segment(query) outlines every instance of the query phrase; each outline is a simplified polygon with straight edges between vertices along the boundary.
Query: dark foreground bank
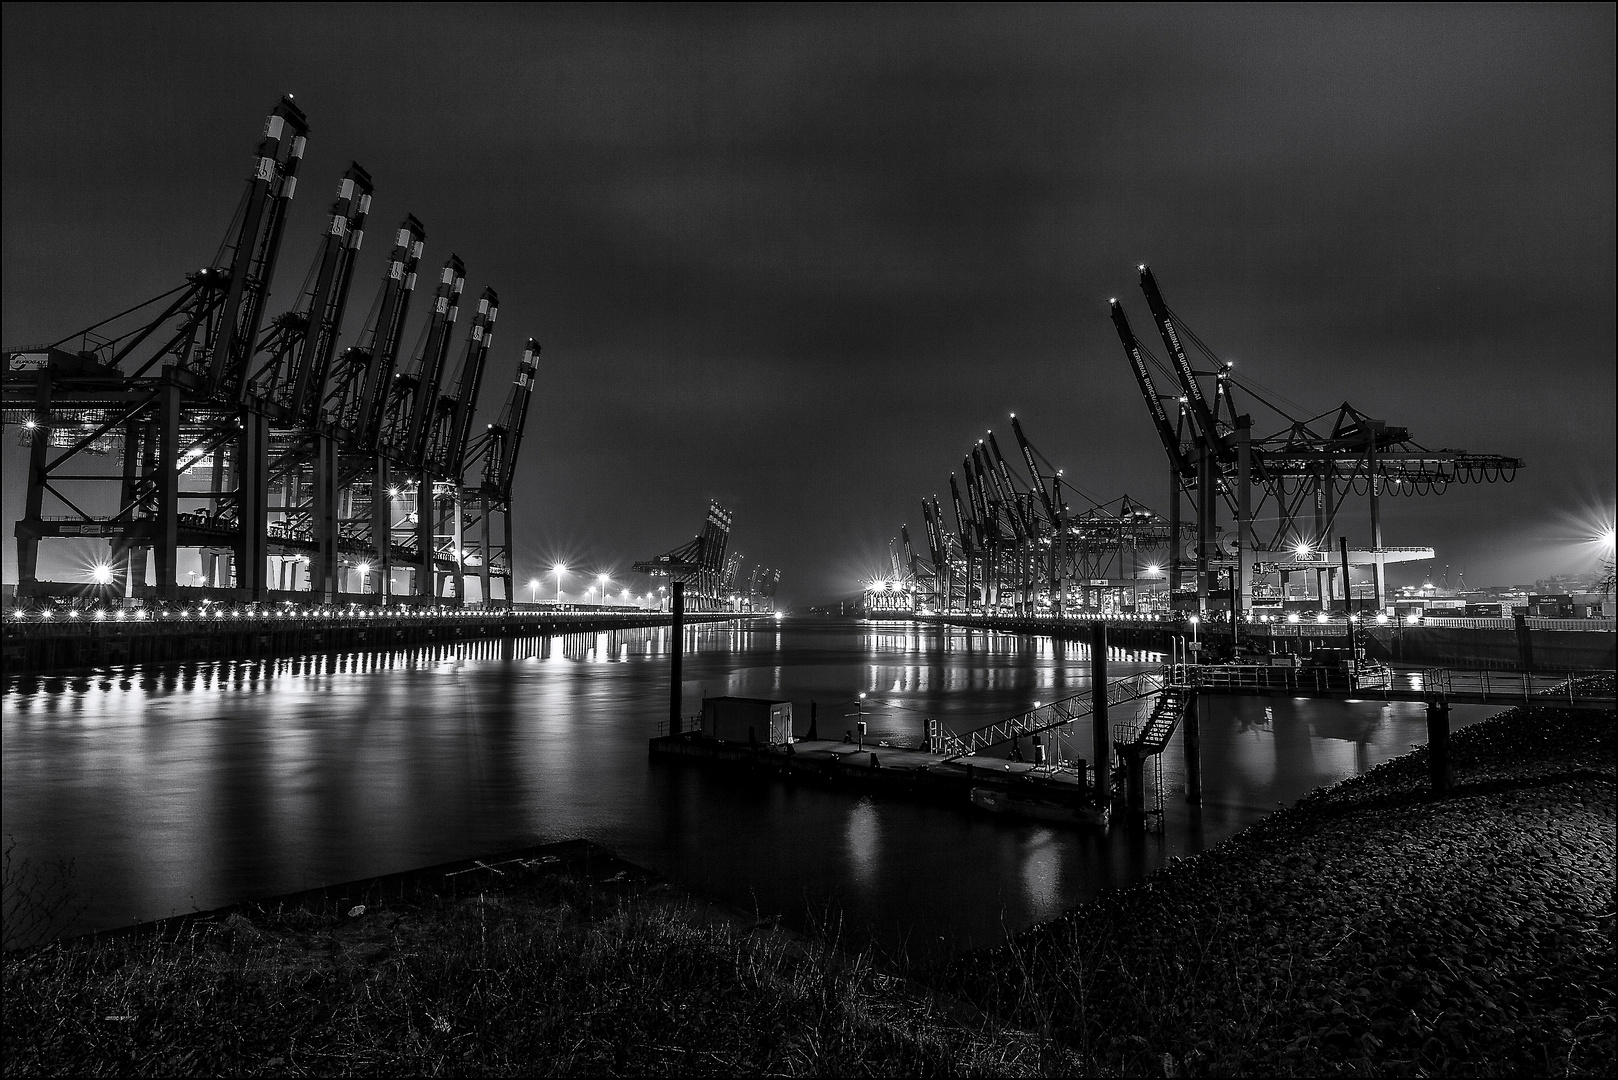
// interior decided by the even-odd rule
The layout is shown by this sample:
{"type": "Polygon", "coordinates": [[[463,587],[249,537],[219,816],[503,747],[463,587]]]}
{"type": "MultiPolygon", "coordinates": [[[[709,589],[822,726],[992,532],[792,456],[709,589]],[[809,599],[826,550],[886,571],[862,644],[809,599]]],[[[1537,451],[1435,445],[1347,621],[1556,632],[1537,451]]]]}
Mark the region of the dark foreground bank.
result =
{"type": "Polygon", "coordinates": [[[1005,1027],[839,946],[833,927],[806,938],[681,895],[602,849],[578,841],[497,859],[405,875],[11,953],[4,956],[4,1073],[97,1075],[256,1074],[887,1075],[948,1074],[1029,1076],[1072,1070],[1072,1054],[1005,1027]]]}
{"type": "Polygon", "coordinates": [[[1054,1038],[1099,1070],[1131,1074],[1186,1075],[1365,1073],[1380,1075],[1612,1075],[1615,1063],[1614,864],[1614,716],[1538,708],[1515,710],[1465,729],[1453,738],[1456,789],[1442,802],[1428,798],[1425,748],[1322,791],[1254,826],[1208,854],[1179,864],[959,963],[944,984],[1001,1018],[1054,1038]]]}
{"type": "Polygon", "coordinates": [[[1439,803],[1427,798],[1423,750],[1303,800],[1223,845],[937,973],[910,972],[843,949],[824,926],[805,938],[688,899],[589,844],[560,845],[486,868],[475,864],[347,893],[320,893],[5,955],[4,1070],[8,1073],[465,1073],[903,1075],[1387,1073],[1391,1074],[1610,1074],[1614,1061],[1614,717],[1517,709],[1454,736],[1455,794],[1439,803]]]}

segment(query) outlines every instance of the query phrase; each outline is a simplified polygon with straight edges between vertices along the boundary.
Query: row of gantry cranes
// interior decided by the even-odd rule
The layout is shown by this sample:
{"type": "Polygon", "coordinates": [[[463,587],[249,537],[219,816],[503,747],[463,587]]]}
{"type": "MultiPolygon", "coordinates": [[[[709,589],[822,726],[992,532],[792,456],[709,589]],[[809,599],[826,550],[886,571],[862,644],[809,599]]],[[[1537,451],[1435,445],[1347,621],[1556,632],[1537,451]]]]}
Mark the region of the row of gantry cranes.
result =
{"type": "Polygon", "coordinates": [[[304,113],[288,95],[268,117],[237,212],[216,257],[166,293],[56,341],[8,353],[1,403],[5,425],[19,429],[30,460],[23,512],[16,525],[20,600],[83,596],[87,589],[166,601],[192,596],[239,602],[511,604],[511,486],[541,347],[527,338],[503,407],[480,431],[473,424],[500,304],[492,287],[479,294],[467,331],[458,331],[467,274],[460,258],[451,254],[431,283],[432,297],[413,350],[405,341],[427,235],[420,221],[407,215],[397,230],[379,289],[356,338],[339,348],[374,189],[368,172],[355,163],[342,176],[312,265],[289,309],[270,315],[270,291],[309,130],[304,113]],[[102,555],[56,582],[39,577],[41,545],[64,544],[58,567],[82,556],[87,537],[102,555]]]}
{"type": "Polygon", "coordinates": [[[1221,618],[1242,618],[1291,607],[1378,612],[1386,609],[1386,565],[1433,558],[1432,547],[1384,545],[1381,502],[1384,497],[1442,494],[1450,484],[1510,481],[1525,462],[1513,457],[1423,447],[1405,429],[1369,417],[1348,403],[1313,416],[1254,380],[1240,379],[1165,302],[1151,269],[1141,264],[1138,281],[1168,361],[1161,361],[1135,334],[1119,299],[1110,300],[1110,316],[1167,462],[1167,516],[1126,495],[1104,503],[1088,495],[1032,447],[1015,415],[1010,419],[1022,468],[1011,466],[991,432],[973,447],[949,482],[952,528],[937,496],[922,499],[926,549],[915,550],[906,525],[889,553],[890,576],[870,583],[864,597],[865,610],[1011,614],[1023,616],[1172,611],[1221,618]],[[1365,518],[1351,521],[1350,498],[1364,499],[1365,518]]]}

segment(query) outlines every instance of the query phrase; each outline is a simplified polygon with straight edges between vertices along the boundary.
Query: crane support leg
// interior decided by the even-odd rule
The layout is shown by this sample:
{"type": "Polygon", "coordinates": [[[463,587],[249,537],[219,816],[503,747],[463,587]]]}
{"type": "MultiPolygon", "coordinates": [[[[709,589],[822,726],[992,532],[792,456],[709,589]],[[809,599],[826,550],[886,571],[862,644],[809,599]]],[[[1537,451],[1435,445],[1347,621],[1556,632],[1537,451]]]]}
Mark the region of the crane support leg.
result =
{"type": "Polygon", "coordinates": [[[453,585],[456,603],[464,606],[465,600],[464,531],[464,507],[461,486],[457,483],[450,501],[453,514],[452,532],[454,549],[453,553],[455,569],[452,574],[453,585]]]}
{"type": "Polygon", "coordinates": [[[424,471],[417,476],[416,541],[418,562],[414,574],[414,596],[434,599],[437,593],[434,557],[435,515],[435,503],[432,478],[424,471]]]}
{"type": "Polygon", "coordinates": [[[1169,499],[1170,505],[1170,536],[1168,565],[1169,607],[1173,612],[1175,599],[1181,588],[1181,565],[1183,554],[1180,536],[1182,499],[1181,477],[1171,462],[1169,473],[1170,485],[1169,499]]]}
{"type": "Polygon", "coordinates": [[[339,557],[338,506],[338,449],[334,438],[326,434],[316,434],[314,489],[311,500],[317,558],[312,589],[322,605],[337,602],[340,585],[338,577],[339,557]]]}
{"type": "Polygon", "coordinates": [[[1197,515],[1198,531],[1196,569],[1198,615],[1206,617],[1208,609],[1209,554],[1214,541],[1214,498],[1213,455],[1208,447],[1202,446],[1198,456],[1197,515]]]}
{"type": "Polygon", "coordinates": [[[1373,590],[1375,611],[1380,613],[1384,608],[1385,574],[1385,559],[1380,514],[1380,480],[1377,459],[1376,439],[1372,437],[1368,446],[1369,505],[1373,556],[1373,590]]]}
{"type": "MultiPolygon", "coordinates": [[[[29,466],[23,523],[17,531],[19,595],[30,594],[37,582],[38,528],[42,513],[50,430],[51,374],[47,367],[39,369],[35,397],[35,423],[30,444],[29,466]]],[[[130,459],[126,451],[126,462],[130,459]]]]}
{"type": "Polygon", "coordinates": [[[373,474],[371,504],[371,537],[379,570],[378,603],[386,607],[391,593],[392,549],[392,518],[393,496],[391,492],[392,481],[387,459],[379,455],[375,460],[373,474]]]}
{"type": "Polygon", "coordinates": [[[491,587],[490,550],[490,536],[493,526],[490,504],[486,493],[479,493],[479,514],[481,525],[479,538],[480,542],[480,563],[479,572],[481,599],[485,608],[494,607],[491,587]]]}
{"type": "Polygon", "coordinates": [[[1237,581],[1232,591],[1233,598],[1232,629],[1233,635],[1239,633],[1240,619],[1252,609],[1252,586],[1249,568],[1252,545],[1251,492],[1251,423],[1249,417],[1243,415],[1238,418],[1237,437],[1238,499],[1238,548],[1236,564],[1237,581]]]}
{"type": "Polygon", "coordinates": [[[269,589],[267,561],[267,472],[268,468],[267,423],[263,415],[251,410],[244,410],[241,415],[235,464],[240,534],[234,547],[237,595],[254,603],[267,600],[269,589]]]}
{"type": "Polygon", "coordinates": [[[160,392],[159,435],[160,448],[157,458],[158,509],[154,545],[156,549],[155,587],[158,598],[167,599],[174,597],[177,586],[177,574],[180,455],[180,386],[171,378],[165,380],[160,392]]]}

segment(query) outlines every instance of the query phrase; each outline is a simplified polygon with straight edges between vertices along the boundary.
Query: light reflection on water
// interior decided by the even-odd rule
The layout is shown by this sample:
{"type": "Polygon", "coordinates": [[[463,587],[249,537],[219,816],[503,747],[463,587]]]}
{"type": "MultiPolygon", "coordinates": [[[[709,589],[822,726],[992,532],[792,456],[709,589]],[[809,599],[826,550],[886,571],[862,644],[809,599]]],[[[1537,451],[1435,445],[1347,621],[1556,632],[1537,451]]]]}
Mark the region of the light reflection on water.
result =
{"type": "MultiPolygon", "coordinates": [[[[1204,808],[1194,811],[1183,803],[1184,767],[1178,735],[1164,757],[1165,835],[1094,834],[777,782],[736,778],[680,764],[648,761],[645,741],[667,713],[667,629],[441,646],[391,654],[212,663],[6,680],[0,699],[0,815],[21,856],[74,858],[85,928],[107,926],[553,840],[584,836],[713,897],[792,920],[840,909],[845,930],[920,954],[985,943],[1222,839],[1315,787],[1372,766],[1426,739],[1421,705],[1269,700],[1274,719],[1263,719],[1264,700],[1203,699],[1204,808]]],[[[864,716],[870,741],[917,744],[930,717],[962,730],[1089,688],[1087,646],[958,629],[790,620],[757,628],[726,624],[687,628],[684,711],[694,714],[703,694],[792,698],[800,736],[815,703],[820,735],[835,738],[864,716]]],[[[1117,678],[1154,658],[1114,649],[1108,664],[1117,678]]],[[[1062,741],[1083,756],[1092,734],[1082,721],[1062,741]]],[[[1495,710],[1455,707],[1457,727],[1495,710]]],[[[1129,722],[1137,709],[1114,709],[1113,723],[1129,722]]]]}

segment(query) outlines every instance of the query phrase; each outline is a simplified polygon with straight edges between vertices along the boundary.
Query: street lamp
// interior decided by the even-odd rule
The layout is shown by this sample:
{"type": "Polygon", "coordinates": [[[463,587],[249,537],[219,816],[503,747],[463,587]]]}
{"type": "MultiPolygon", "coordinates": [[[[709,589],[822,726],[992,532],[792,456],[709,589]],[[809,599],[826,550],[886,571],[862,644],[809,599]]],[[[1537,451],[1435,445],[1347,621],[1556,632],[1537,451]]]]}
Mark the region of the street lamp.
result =
{"type": "Polygon", "coordinates": [[[537,577],[530,579],[529,584],[531,595],[531,604],[537,605],[537,589],[540,585],[540,581],[537,577]]]}
{"type": "Polygon", "coordinates": [[[863,720],[863,702],[867,695],[866,692],[859,692],[856,703],[857,707],[857,749],[863,750],[863,740],[866,730],[866,726],[863,720]]]}
{"type": "Polygon", "coordinates": [[[557,586],[556,602],[559,606],[562,593],[562,578],[568,568],[563,564],[555,564],[552,569],[556,576],[557,586]]]}
{"type": "Polygon", "coordinates": [[[609,580],[609,576],[604,573],[598,575],[598,604],[605,607],[605,590],[609,580]]]}

